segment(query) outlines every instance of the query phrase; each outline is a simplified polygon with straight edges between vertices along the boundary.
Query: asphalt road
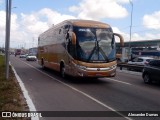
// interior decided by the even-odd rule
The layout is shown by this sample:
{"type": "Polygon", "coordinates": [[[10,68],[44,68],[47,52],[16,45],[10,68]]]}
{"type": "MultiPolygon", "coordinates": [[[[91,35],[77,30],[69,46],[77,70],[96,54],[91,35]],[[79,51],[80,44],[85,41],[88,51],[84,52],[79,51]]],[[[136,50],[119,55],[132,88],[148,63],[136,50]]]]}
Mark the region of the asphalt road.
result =
{"type": "MultiPolygon", "coordinates": [[[[141,75],[127,73],[125,72],[120,72],[117,69],[117,76],[112,78],[99,78],[98,80],[94,79],[84,79],[70,78],[64,79],[59,76],[59,73],[48,69],[44,70],[39,66],[37,62],[27,61],[24,59],[12,56],[11,55],[10,60],[12,65],[23,82],[35,106],[37,111],[80,111],[84,111],[84,115],[86,111],[114,111],[111,113],[115,113],[123,117],[107,117],[103,116],[99,117],[95,115],[99,113],[94,112],[86,113],[87,115],[91,114],[94,116],[86,117],[55,117],[49,118],[51,117],[40,118],[47,120],[49,119],[52,120],[109,120],[116,119],[121,120],[125,119],[152,120],[160,119],[160,113],[158,117],[124,117],[122,111],[126,111],[129,113],[137,111],[139,113],[145,113],[145,111],[156,111],[155,113],[160,110],[160,84],[156,83],[150,85],[144,84],[141,75]]],[[[77,114],[74,112],[72,112],[72,114],[77,114]]]]}

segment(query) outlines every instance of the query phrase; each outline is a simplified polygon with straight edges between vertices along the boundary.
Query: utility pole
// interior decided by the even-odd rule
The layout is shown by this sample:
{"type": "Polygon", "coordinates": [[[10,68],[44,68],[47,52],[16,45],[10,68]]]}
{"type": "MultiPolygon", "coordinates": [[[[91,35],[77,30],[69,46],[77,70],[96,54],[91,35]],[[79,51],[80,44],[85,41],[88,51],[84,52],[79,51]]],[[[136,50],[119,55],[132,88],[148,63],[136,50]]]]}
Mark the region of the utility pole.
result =
{"type": "Polygon", "coordinates": [[[6,33],[5,40],[6,38],[5,43],[5,60],[6,64],[5,62],[6,66],[5,77],[7,80],[9,77],[9,55],[10,41],[10,29],[11,15],[11,4],[12,0],[6,0],[6,33]]]}
{"type": "MultiPolygon", "coordinates": [[[[129,0],[129,1],[131,5],[131,15],[130,28],[130,34],[129,47],[129,57],[131,57],[131,45],[132,33],[132,22],[133,10],[133,4],[132,0],[129,0]]],[[[128,57],[128,59],[129,59],[129,58],[128,57]]]]}

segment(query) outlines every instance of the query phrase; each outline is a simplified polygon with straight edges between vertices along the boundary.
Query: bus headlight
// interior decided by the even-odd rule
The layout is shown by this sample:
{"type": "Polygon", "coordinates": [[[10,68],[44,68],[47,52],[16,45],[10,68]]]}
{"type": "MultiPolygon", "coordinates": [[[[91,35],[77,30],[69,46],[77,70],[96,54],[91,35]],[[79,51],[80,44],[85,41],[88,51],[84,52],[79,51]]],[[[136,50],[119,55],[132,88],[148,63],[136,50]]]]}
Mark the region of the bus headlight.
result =
{"type": "Polygon", "coordinates": [[[116,69],[117,65],[114,65],[109,68],[111,69],[116,69]]]}
{"type": "Polygon", "coordinates": [[[87,67],[78,65],[76,66],[80,69],[86,70],[87,67]]]}
{"type": "Polygon", "coordinates": [[[86,70],[87,67],[85,66],[78,65],[73,62],[72,63],[76,68],[86,70]]]}

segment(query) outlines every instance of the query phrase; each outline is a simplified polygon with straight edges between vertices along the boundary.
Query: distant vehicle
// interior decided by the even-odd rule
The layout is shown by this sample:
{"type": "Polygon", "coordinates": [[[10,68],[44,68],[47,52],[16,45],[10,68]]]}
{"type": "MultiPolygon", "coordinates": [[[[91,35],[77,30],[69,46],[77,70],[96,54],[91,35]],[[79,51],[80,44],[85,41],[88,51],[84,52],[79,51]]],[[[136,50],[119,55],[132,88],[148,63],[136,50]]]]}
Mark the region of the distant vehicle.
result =
{"type": "Polygon", "coordinates": [[[131,61],[128,62],[128,64],[139,65],[146,65],[147,64],[152,60],[154,59],[151,57],[137,57],[135,58],[131,61]]]}
{"type": "Polygon", "coordinates": [[[21,54],[20,53],[19,58],[26,58],[28,54],[21,54]]]}
{"type": "Polygon", "coordinates": [[[15,52],[15,56],[18,55],[22,54],[21,53],[21,49],[16,49],[15,52]]]}
{"type": "Polygon", "coordinates": [[[69,75],[77,77],[112,77],[116,75],[116,68],[117,64],[116,59],[116,54],[115,37],[119,38],[120,40],[121,45],[123,45],[123,38],[120,34],[114,33],[113,32],[111,26],[107,24],[101,22],[89,20],[66,20],[52,27],[40,35],[38,39],[38,60],[39,64],[43,67],[47,67],[60,72],[61,77],[65,77],[66,74],[69,75]]]}
{"type": "Polygon", "coordinates": [[[30,48],[28,51],[28,53],[36,56],[37,54],[37,47],[33,47],[35,48],[30,48]]]}
{"type": "Polygon", "coordinates": [[[37,59],[38,58],[34,55],[30,54],[26,56],[26,60],[29,61],[36,61],[37,59]]]}
{"type": "Polygon", "coordinates": [[[150,61],[148,65],[145,65],[143,71],[142,75],[144,82],[145,83],[149,84],[150,83],[154,80],[159,80],[160,82],[160,60],[154,60],[150,61]]]}

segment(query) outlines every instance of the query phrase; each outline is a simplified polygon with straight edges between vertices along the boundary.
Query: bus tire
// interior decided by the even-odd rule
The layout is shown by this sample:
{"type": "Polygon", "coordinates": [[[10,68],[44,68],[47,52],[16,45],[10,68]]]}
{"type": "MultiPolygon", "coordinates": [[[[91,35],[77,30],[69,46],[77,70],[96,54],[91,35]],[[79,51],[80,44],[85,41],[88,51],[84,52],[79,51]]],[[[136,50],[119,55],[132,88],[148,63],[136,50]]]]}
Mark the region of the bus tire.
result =
{"type": "Polygon", "coordinates": [[[43,70],[45,68],[44,64],[44,60],[42,58],[41,61],[41,66],[43,70]]]}
{"type": "Polygon", "coordinates": [[[65,78],[65,68],[64,64],[61,64],[60,67],[60,73],[61,77],[65,78]]]}

